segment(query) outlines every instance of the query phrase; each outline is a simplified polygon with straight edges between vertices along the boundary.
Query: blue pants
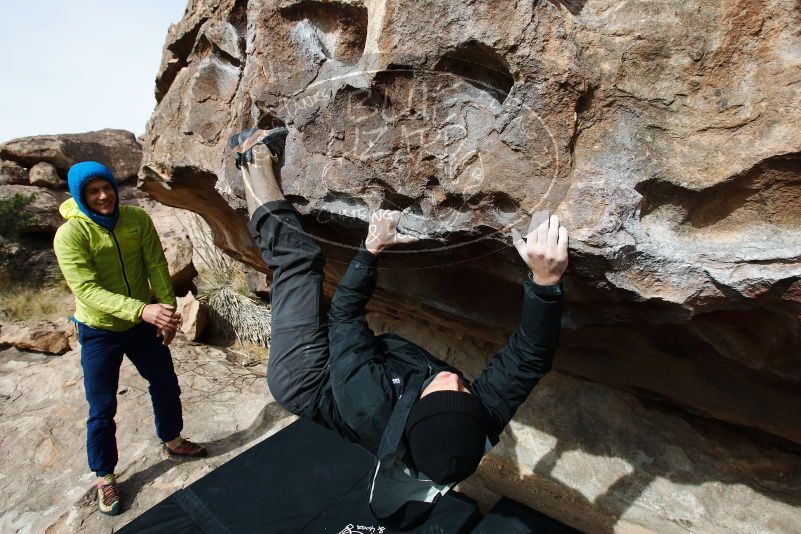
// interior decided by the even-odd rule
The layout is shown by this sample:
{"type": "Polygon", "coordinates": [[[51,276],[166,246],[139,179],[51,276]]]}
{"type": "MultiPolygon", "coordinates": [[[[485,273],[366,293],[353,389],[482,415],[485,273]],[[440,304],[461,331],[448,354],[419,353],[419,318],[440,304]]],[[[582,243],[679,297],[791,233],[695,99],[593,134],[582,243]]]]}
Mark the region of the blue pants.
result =
{"type": "Polygon", "coordinates": [[[117,407],[117,391],[123,354],[127,355],[142,377],[147,380],[155,417],[156,434],[163,441],[169,441],[178,437],[182,429],[182,410],[180,400],[180,390],[169,350],[157,336],[155,326],[142,322],[125,332],[113,332],[78,324],[78,333],[81,346],[81,364],[83,369],[86,397],[89,404],[89,413],[87,425],[87,452],[90,469],[100,477],[113,472],[118,459],[114,419],[117,407]]]}

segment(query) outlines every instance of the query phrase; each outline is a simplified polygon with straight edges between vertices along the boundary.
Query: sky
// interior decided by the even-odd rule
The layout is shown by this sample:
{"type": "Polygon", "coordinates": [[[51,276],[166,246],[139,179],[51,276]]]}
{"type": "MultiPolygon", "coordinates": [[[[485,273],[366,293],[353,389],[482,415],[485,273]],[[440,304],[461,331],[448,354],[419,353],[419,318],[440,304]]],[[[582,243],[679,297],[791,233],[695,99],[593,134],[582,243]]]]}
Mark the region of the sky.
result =
{"type": "Polygon", "coordinates": [[[155,106],[154,88],[168,27],[182,18],[188,0],[39,0],[28,2],[0,0],[0,143],[16,137],[44,134],[75,133],[108,128],[121,128],[140,136],[155,106]]]}

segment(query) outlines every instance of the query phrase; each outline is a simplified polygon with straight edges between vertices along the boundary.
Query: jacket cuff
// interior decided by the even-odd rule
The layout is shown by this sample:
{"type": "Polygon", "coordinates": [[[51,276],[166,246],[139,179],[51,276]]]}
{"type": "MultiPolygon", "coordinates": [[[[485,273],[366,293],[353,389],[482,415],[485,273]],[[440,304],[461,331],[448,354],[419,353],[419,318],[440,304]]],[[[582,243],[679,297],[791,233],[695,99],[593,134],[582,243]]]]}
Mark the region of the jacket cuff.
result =
{"type": "Polygon", "coordinates": [[[354,258],[354,261],[357,261],[362,264],[369,267],[376,267],[378,260],[378,256],[368,251],[366,248],[364,241],[360,245],[357,254],[354,258]]]}
{"type": "Polygon", "coordinates": [[[284,199],[267,202],[259,207],[253,214],[247,226],[251,235],[255,240],[260,234],[260,232],[263,221],[273,213],[284,211],[294,211],[294,208],[290,202],[284,199]]]}
{"type": "Polygon", "coordinates": [[[142,316],[143,311],[147,304],[144,302],[140,302],[136,308],[132,310],[132,315],[129,317],[124,317],[123,319],[134,323],[138,323],[143,321],[142,316]]]}
{"type": "Polygon", "coordinates": [[[549,301],[560,300],[564,297],[564,293],[561,280],[557,284],[545,286],[540,285],[533,281],[532,273],[529,271],[524,282],[524,289],[527,297],[532,297],[536,296],[549,301]]]}

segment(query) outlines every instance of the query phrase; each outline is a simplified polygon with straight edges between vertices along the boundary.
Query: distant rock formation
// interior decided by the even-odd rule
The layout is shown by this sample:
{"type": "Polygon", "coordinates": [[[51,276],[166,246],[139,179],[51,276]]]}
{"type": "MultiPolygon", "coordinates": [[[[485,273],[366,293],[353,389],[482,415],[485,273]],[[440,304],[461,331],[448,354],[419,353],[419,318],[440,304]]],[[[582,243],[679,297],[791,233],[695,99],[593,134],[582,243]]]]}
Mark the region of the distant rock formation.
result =
{"type": "Polygon", "coordinates": [[[80,161],[93,160],[105,164],[111,171],[120,184],[136,176],[141,162],[142,148],[133,133],[124,130],[104,129],[104,130],[75,134],[41,135],[14,139],[0,145],[0,160],[9,161],[32,170],[38,164],[43,162],[52,165],[64,181],[70,166],[80,161]]]}
{"type": "MultiPolygon", "coordinates": [[[[228,135],[245,127],[286,124],[291,130],[281,168],[282,186],[330,257],[326,287],[329,295],[365,229],[368,210],[383,207],[407,210],[403,228],[424,238],[414,254],[386,254],[370,319],[378,329],[391,329],[436,349],[438,355],[475,372],[511,331],[519,312],[521,264],[506,236],[510,227],[526,228],[531,212],[544,207],[559,213],[571,231],[571,266],[565,282],[568,298],[556,367],[568,374],[626,390],[633,407],[665,413],[665,439],[681,442],[694,431],[667,416],[708,418],[710,428],[724,422],[759,440],[801,444],[801,61],[801,12],[794,0],[654,3],[569,0],[448,2],[387,0],[275,1],[192,0],[183,20],[170,28],[156,85],[157,106],[143,141],[142,188],[161,202],[199,212],[215,233],[215,243],[236,258],[267,272],[246,230],[242,185],[225,143],[228,135]]],[[[729,476],[711,465],[709,475],[674,478],[672,490],[657,489],[644,456],[618,451],[633,473],[590,490],[560,473],[560,457],[591,442],[592,426],[605,426],[605,403],[546,405],[573,414],[586,428],[586,440],[567,433],[555,445],[541,436],[565,415],[523,411],[515,433],[530,444],[531,454],[517,459],[518,469],[538,472],[546,490],[517,497],[586,529],[570,508],[577,497],[610,525],[630,523],[662,532],[749,530],[747,524],[704,523],[700,518],[714,506],[700,497],[688,508],[674,505],[681,484],[731,483],[729,476]]],[[[778,471],[754,473],[755,491],[774,497],[782,491],[798,507],[801,485],[785,486],[778,471]]],[[[480,475],[489,485],[509,488],[509,475],[492,460],[480,475]]],[[[633,422],[625,429],[634,441],[661,428],[633,422]]],[[[556,374],[557,389],[598,386],[556,374]]],[[[682,457],[662,457],[662,476],[684,464],[682,457]]],[[[599,432],[591,456],[615,455],[602,444],[609,436],[599,432]]],[[[509,447],[492,456],[506,466],[516,464],[509,447]]],[[[740,510],[758,526],[758,511],[740,510]]],[[[575,469],[593,470],[590,457],[575,469]]]]}
{"type": "MultiPolygon", "coordinates": [[[[164,217],[154,212],[164,211],[163,206],[153,202],[140,192],[131,188],[131,180],[137,176],[142,156],[141,146],[133,134],[124,130],[106,129],[102,131],[73,134],[31,136],[12,140],[0,145],[0,200],[7,200],[17,195],[32,199],[23,209],[31,216],[19,230],[24,235],[52,236],[64,220],[58,211],[60,204],[70,196],[67,188],[66,177],[69,167],[75,163],[87,160],[98,161],[108,166],[122,187],[120,191],[120,202],[138,204],[154,216],[156,228],[160,235],[176,293],[182,295],[195,288],[193,280],[197,274],[193,261],[193,246],[185,228],[178,227],[172,210],[164,217]]],[[[42,243],[39,239],[25,244],[14,253],[25,264],[24,271],[39,269],[30,263],[34,260],[41,264],[55,265],[51,242],[42,243]],[[35,249],[37,254],[30,253],[35,249]]]]}

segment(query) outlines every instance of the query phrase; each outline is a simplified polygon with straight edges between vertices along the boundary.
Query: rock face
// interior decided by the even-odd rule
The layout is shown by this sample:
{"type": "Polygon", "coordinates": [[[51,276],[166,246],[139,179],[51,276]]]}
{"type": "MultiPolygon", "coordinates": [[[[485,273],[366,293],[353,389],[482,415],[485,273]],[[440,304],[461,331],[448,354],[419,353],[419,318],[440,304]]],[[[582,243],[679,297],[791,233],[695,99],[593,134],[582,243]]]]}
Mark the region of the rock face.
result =
{"type": "MultiPolygon", "coordinates": [[[[143,143],[142,188],[161,202],[201,213],[215,234],[215,243],[236,258],[266,272],[245,226],[242,183],[224,144],[228,135],[244,127],[286,124],[290,131],[280,173],[282,188],[326,250],[328,296],[365,230],[368,211],[380,207],[406,210],[402,228],[425,239],[413,249],[386,254],[372,310],[410,337],[430,323],[435,331],[420,342],[427,346],[448,333],[467,341],[459,352],[443,347],[437,355],[473,368],[500,346],[517,320],[522,265],[507,236],[510,227],[524,228],[535,209],[557,210],[571,231],[571,266],[565,281],[568,298],[556,368],[571,374],[626,390],[681,412],[733,425],[778,442],[801,444],[801,233],[801,11],[793,0],[657,3],[570,0],[446,2],[369,0],[248,2],[192,0],[184,19],[169,31],[156,87],[158,103],[143,143]]],[[[637,503],[625,478],[602,489],[609,498],[591,501],[598,514],[637,503]]],[[[691,508],[675,507],[668,491],[650,496],[652,506],[677,510],[672,525],[693,524],[691,508]]],[[[665,525],[640,513],[631,522],[660,532],[665,525]]],[[[711,463],[711,479],[730,484],[725,466],[711,463]]],[[[755,474],[758,484],[773,485],[772,473],[755,474]]],[[[668,455],[662,460],[678,469],[682,457],[668,455]]],[[[542,423],[534,418],[526,421],[535,437],[542,423]]],[[[569,506],[553,513],[570,522],[569,506]]],[[[493,479],[508,489],[503,469],[493,479]]],[[[721,523],[746,533],[745,524],[721,523]]],[[[525,456],[517,468],[532,470],[525,456]]],[[[542,481],[560,477],[550,471],[542,481]]]]}
{"type": "Polygon", "coordinates": [[[47,162],[55,167],[62,178],[66,180],[66,174],[70,166],[78,162],[88,160],[98,161],[109,167],[117,180],[123,182],[136,176],[139,168],[142,154],[141,146],[133,134],[124,130],[105,129],[99,131],[75,134],[50,135],[34,136],[16,139],[0,144],[0,157],[5,160],[13,161],[29,169],[40,162],[47,162]]]}

